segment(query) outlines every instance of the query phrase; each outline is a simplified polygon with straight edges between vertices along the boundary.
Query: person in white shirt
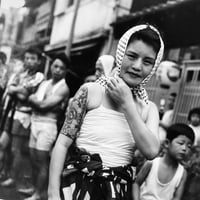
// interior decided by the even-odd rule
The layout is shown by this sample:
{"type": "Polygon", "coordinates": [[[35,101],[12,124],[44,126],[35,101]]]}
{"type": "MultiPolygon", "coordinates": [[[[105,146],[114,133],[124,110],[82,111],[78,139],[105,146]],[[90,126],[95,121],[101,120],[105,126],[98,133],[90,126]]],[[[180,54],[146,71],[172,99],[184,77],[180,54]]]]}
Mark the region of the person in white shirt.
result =
{"type": "Polygon", "coordinates": [[[160,120],[159,127],[159,135],[160,141],[164,141],[166,138],[166,131],[169,126],[172,125],[174,112],[174,106],[176,97],[176,93],[171,93],[168,98],[168,108],[164,113],[162,119],[160,120]]]}
{"type": "Polygon", "coordinates": [[[194,145],[197,146],[197,145],[200,146],[200,108],[198,107],[199,108],[194,108],[189,111],[188,118],[189,125],[193,130],[195,134],[195,140],[194,145]]]}
{"type": "Polygon", "coordinates": [[[187,156],[190,152],[195,137],[192,128],[185,124],[178,123],[170,126],[167,130],[167,135],[165,143],[165,153],[163,157],[158,157],[152,161],[147,161],[143,166],[139,172],[136,179],[135,183],[133,185],[133,194],[134,200],[181,200],[185,184],[187,177],[187,173],[183,166],[180,164],[187,156]]]}
{"type": "MultiPolygon", "coordinates": [[[[56,57],[51,65],[51,79],[43,81],[35,93],[29,96],[28,100],[32,108],[31,123],[31,132],[29,142],[29,148],[32,167],[32,174],[34,190],[33,195],[25,199],[28,200],[39,200],[45,191],[45,185],[47,184],[48,180],[49,155],[52,149],[53,145],[56,140],[58,131],[57,128],[57,122],[59,115],[62,110],[62,103],[68,99],[69,95],[69,89],[65,82],[64,78],[67,70],[68,64],[68,58],[56,57]]],[[[27,188],[27,190],[18,190],[19,192],[28,194],[32,188],[27,188]]]]}
{"type": "Polygon", "coordinates": [[[114,58],[112,55],[103,55],[99,57],[96,62],[95,67],[95,75],[97,79],[101,77],[102,76],[108,77],[111,76],[111,72],[114,66],[115,59],[114,58]]]}

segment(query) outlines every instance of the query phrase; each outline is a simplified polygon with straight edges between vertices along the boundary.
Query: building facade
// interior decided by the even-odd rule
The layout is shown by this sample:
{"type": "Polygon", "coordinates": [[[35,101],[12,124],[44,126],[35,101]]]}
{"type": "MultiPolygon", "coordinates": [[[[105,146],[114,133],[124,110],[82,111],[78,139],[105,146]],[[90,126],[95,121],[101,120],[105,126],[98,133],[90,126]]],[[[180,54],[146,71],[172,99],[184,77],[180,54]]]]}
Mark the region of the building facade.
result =
{"type": "MultiPolygon", "coordinates": [[[[200,4],[199,0],[113,0],[26,0],[26,6],[29,10],[21,26],[18,42],[19,46],[26,47],[29,45],[35,45],[44,50],[45,54],[49,61],[53,58],[60,54],[66,54],[70,52],[71,65],[71,69],[80,79],[79,86],[82,80],[89,74],[94,73],[95,62],[100,55],[105,54],[115,55],[117,44],[119,39],[126,30],[135,25],[142,23],[151,23],[160,29],[164,38],[166,49],[164,59],[174,61],[180,65],[182,69],[181,79],[175,84],[169,87],[168,89],[160,87],[160,84],[155,75],[147,86],[150,98],[159,106],[160,98],[166,98],[171,92],[175,92],[181,96],[180,92],[184,93],[183,87],[187,87],[187,83],[182,84],[185,80],[185,70],[190,68],[188,64],[194,62],[197,69],[200,63],[194,60],[200,59],[200,29],[198,28],[200,11],[200,4]]],[[[189,97],[183,94],[182,98],[177,98],[176,105],[181,109],[179,100],[186,101],[189,97]]],[[[192,103],[191,107],[200,105],[200,103],[196,100],[192,103]]],[[[186,109],[182,115],[186,116],[187,111],[186,109]]],[[[194,94],[189,94],[190,98],[193,98],[194,94]]],[[[0,21],[4,22],[2,16],[0,21]]],[[[45,71],[48,72],[48,66],[45,71]]],[[[180,114],[179,110],[175,111],[180,114]]],[[[190,90],[194,92],[197,90],[190,90]]],[[[180,119],[181,121],[186,119],[180,119]]]]}
{"type": "Polygon", "coordinates": [[[198,95],[197,85],[199,84],[198,72],[200,65],[198,59],[200,59],[200,28],[196,25],[200,23],[200,2],[197,0],[158,0],[154,1],[142,0],[144,1],[136,0],[133,2],[130,14],[122,17],[118,17],[116,21],[113,25],[115,39],[120,38],[123,33],[129,28],[134,25],[142,23],[150,23],[159,28],[163,36],[165,43],[165,53],[164,60],[169,60],[177,62],[182,69],[181,78],[176,84],[170,86],[168,89],[160,87],[160,84],[156,76],[153,77],[146,87],[148,91],[151,100],[153,100],[159,108],[160,100],[164,98],[166,100],[170,93],[175,92],[177,93],[178,98],[176,99],[174,121],[178,121],[187,122],[187,112],[193,107],[200,107],[200,99],[198,95]],[[193,73],[193,78],[189,83],[186,77],[188,73],[193,73]],[[195,72],[190,72],[191,67],[195,72]]]}
{"type": "Polygon", "coordinates": [[[45,48],[46,53],[50,55],[62,53],[67,51],[71,42],[72,44],[70,50],[71,59],[72,63],[72,70],[76,73],[83,79],[87,75],[90,73],[94,73],[94,69],[95,63],[98,57],[102,54],[107,54],[111,52],[113,41],[112,27],[109,25],[115,20],[118,15],[128,14],[130,10],[131,5],[131,1],[126,0],[121,2],[114,0],[106,1],[108,0],[82,0],[79,5],[76,13],[75,13],[77,2],[73,1],[57,0],[55,6],[53,23],[50,42],[45,48]],[[74,23],[73,38],[72,35],[72,27],[74,21],[74,23]],[[119,4],[121,7],[123,4],[123,8],[119,8],[119,4]],[[74,18],[76,14],[76,22],[74,18]]]}

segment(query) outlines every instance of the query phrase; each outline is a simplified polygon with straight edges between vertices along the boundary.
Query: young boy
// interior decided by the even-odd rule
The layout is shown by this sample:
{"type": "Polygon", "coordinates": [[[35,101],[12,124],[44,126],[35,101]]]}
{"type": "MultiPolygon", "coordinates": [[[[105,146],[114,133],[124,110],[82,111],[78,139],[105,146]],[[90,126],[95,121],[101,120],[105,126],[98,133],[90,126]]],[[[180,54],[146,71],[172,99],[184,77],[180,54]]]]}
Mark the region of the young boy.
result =
{"type": "Polygon", "coordinates": [[[134,200],[150,200],[148,199],[155,200],[180,200],[184,189],[184,185],[187,177],[187,173],[183,166],[180,163],[188,154],[192,145],[194,141],[194,132],[189,126],[185,124],[178,123],[170,126],[167,130],[167,135],[165,143],[166,148],[165,153],[163,157],[159,157],[150,162],[151,161],[147,161],[141,169],[139,173],[133,186],[133,194],[134,200]]]}
{"type": "Polygon", "coordinates": [[[188,114],[188,119],[189,125],[193,130],[195,135],[195,139],[194,143],[195,147],[196,145],[200,146],[200,108],[194,108],[190,110],[188,114]]]}

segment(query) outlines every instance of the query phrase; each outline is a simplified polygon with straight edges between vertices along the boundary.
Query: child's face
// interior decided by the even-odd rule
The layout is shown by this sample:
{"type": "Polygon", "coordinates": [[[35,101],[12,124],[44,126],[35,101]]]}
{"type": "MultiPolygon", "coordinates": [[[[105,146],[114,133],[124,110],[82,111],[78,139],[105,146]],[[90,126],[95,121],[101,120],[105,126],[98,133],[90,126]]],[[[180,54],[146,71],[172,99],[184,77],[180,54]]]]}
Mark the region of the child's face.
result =
{"type": "Polygon", "coordinates": [[[168,107],[169,109],[173,109],[175,101],[175,97],[171,96],[169,96],[168,101],[168,107]]]}
{"type": "Polygon", "coordinates": [[[192,114],[190,119],[192,120],[190,120],[192,125],[195,126],[196,126],[200,125],[200,118],[199,114],[195,113],[193,114],[192,114]]]}
{"type": "Polygon", "coordinates": [[[156,53],[153,48],[153,47],[145,43],[141,40],[134,40],[129,43],[124,56],[121,69],[120,75],[123,79],[130,87],[134,87],[141,83],[150,73],[154,65],[156,57],[156,53]]]}
{"type": "Polygon", "coordinates": [[[192,145],[192,143],[190,139],[184,135],[179,135],[179,136],[173,139],[169,144],[168,151],[171,156],[178,161],[184,160],[189,153],[191,149],[192,145]]]}

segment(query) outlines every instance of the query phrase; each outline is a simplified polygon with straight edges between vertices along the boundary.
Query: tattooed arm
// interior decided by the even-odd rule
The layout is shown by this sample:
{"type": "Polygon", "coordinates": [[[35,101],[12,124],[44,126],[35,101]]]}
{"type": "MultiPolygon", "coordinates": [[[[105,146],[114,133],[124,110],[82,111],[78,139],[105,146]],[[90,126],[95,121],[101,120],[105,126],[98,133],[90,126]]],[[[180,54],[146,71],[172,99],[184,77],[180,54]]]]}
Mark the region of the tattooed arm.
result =
{"type": "Polygon", "coordinates": [[[76,137],[79,131],[84,117],[87,109],[88,89],[86,86],[82,86],[77,93],[70,104],[68,108],[67,115],[64,123],[54,148],[52,154],[50,165],[49,180],[48,192],[49,200],[60,200],[60,179],[64,164],[65,159],[69,148],[73,141],[76,137]]]}

